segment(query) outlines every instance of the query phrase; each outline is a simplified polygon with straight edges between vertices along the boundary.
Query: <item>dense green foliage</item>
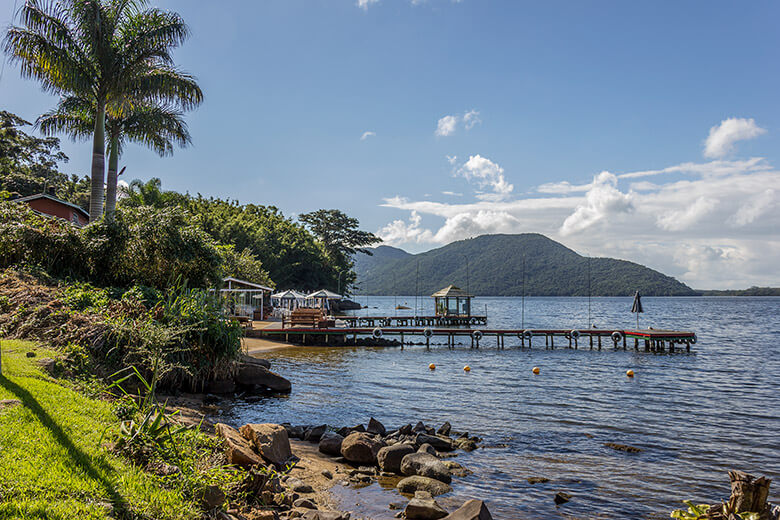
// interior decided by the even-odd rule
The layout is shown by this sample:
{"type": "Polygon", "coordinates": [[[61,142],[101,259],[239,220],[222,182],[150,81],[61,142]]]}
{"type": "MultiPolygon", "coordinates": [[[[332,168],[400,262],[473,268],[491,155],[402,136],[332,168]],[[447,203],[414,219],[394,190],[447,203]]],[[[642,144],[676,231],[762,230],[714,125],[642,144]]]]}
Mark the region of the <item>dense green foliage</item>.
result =
{"type": "Polygon", "coordinates": [[[454,243],[414,256],[394,248],[382,247],[376,249],[373,256],[356,256],[359,289],[362,294],[386,294],[413,295],[417,286],[418,294],[427,295],[450,284],[455,284],[477,295],[508,296],[528,295],[549,296],[580,296],[588,294],[589,278],[591,295],[614,296],[633,295],[637,289],[643,295],[694,295],[694,291],[673,278],[635,263],[607,258],[586,258],[558,243],[538,234],[487,235],[454,243]],[[525,262],[525,283],[523,283],[523,266],[525,262]],[[417,273],[419,264],[419,284],[417,273]]]}
{"type": "Polygon", "coordinates": [[[87,209],[89,201],[89,181],[87,177],[80,178],[75,175],[69,177],[59,170],[59,162],[67,162],[68,158],[59,148],[59,138],[38,138],[23,131],[21,127],[30,126],[30,123],[7,111],[0,111],[0,192],[8,192],[7,195],[27,196],[44,192],[51,188],[55,188],[55,195],[62,199],[87,209]]]}
{"type": "Polygon", "coordinates": [[[700,290],[696,292],[703,296],[780,296],[780,288],[774,287],[760,287],[754,286],[747,289],[739,290],[700,290]]]}

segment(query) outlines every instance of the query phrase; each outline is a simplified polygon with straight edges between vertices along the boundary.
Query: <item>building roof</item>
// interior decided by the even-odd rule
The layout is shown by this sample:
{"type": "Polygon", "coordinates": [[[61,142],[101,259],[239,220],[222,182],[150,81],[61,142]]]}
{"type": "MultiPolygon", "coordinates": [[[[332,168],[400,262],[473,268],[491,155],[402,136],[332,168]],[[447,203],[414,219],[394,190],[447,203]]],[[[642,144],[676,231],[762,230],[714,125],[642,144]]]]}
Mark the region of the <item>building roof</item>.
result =
{"type": "Polygon", "coordinates": [[[323,289],[312,293],[306,296],[307,299],[340,299],[343,297],[339,294],[323,289]]]}
{"type": "Polygon", "coordinates": [[[53,196],[47,194],[41,193],[18,198],[11,200],[14,202],[28,202],[34,200],[43,199],[45,198],[69,207],[79,212],[89,221],[89,213],[82,208],[76,205],[53,196]]]}
{"type": "Polygon", "coordinates": [[[274,290],[269,287],[242,280],[232,277],[225,277],[223,280],[224,283],[231,282],[243,285],[250,289],[259,289],[271,292],[274,290]]]}
{"type": "Polygon", "coordinates": [[[467,293],[467,292],[454,285],[449,285],[449,286],[438,291],[431,295],[433,297],[472,297],[474,296],[467,293]]]}
{"type": "Polygon", "coordinates": [[[288,290],[273,294],[272,294],[271,298],[276,299],[291,299],[302,300],[306,298],[305,294],[298,292],[294,290],[288,290]]]}

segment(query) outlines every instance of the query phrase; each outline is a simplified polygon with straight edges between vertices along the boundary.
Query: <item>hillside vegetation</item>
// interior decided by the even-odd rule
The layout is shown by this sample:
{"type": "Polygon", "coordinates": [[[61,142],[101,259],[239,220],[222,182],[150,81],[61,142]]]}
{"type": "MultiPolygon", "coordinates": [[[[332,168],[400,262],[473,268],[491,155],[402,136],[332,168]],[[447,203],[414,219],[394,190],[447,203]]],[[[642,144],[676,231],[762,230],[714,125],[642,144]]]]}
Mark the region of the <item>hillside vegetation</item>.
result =
{"type": "Polygon", "coordinates": [[[590,267],[591,295],[618,296],[632,295],[637,289],[642,294],[664,296],[697,294],[691,288],[671,277],[636,263],[609,258],[587,258],[540,234],[521,234],[517,235],[487,235],[460,241],[423,253],[413,255],[396,248],[381,246],[372,250],[374,256],[358,255],[355,259],[355,269],[358,276],[357,288],[360,294],[412,295],[419,294],[427,295],[452,283],[481,296],[518,296],[522,294],[545,296],[582,296],[588,294],[588,271],[590,267]],[[523,292],[523,266],[525,258],[525,288],[523,292]]]}

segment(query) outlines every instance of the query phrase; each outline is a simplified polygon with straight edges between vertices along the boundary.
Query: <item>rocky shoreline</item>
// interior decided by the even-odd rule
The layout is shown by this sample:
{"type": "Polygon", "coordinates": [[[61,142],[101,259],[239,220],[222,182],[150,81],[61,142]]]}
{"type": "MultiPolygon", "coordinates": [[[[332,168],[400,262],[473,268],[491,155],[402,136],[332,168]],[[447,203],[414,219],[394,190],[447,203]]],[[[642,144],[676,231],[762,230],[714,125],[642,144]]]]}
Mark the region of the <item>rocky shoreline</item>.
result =
{"type": "MultiPolygon", "coordinates": [[[[436,429],[418,421],[414,426],[410,423],[389,432],[377,419],[371,418],[366,425],[337,428],[326,425],[248,424],[237,429],[225,424],[215,424],[216,434],[222,439],[228,463],[249,469],[250,474],[259,473],[273,476],[254,489],[268,513],[267,519],[348,520],[352,513],[330,509],[332,501],[322,495],[322,485],[317,486],[298,476],[297,467],[302,459],[296,451],[306,452],[305,445],[316,447],[321,459],[331,464],[331,468],[323,468],[318,474],[334,485],[364,487],[380,479],[392,479],[401,497],[409,500],[405,503],[398,501],[390,504],[390,509],[399,509],[395,516],[412,520],[486,520],[492,518],[485,504],[478,500],[469,500],[455,511],[447,512],[436,500],[436,496],[452,491],[453,479],[470,475],[470,470],[451,460],[459,450],[470,451],[478,447],[481,439],[464,432],[454,432],[448,422],[436,429]]],[[[221,513],[224,520],[235,520],[259,518],[255,513],[230,511],[221,513]]],[[[308,451],[305,469],[311,469],[314,457],[308,451]]]]}

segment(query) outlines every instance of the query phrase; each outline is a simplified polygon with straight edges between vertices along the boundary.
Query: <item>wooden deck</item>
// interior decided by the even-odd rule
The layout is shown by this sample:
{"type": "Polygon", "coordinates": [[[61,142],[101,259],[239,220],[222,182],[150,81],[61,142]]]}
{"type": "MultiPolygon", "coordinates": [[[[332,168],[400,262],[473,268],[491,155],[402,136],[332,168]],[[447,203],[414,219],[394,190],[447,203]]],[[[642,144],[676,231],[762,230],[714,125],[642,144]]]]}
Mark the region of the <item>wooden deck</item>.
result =
{"type": "Polygon", "coordinates": [[[604,344],[627,350],[630,339],[634,350],[639,351],[641,346],[647,352],[656,352],[684,350],[690,353],[691,345],[697,342],[695,332],[651,329],[643,330],[619,329],[502,329],[394,327],[386,328],[372,327],[300,328],[269,328],[247,331],[247,337],[275,337],[289,341],[313,344],[326,345],[334,342],[348,344],[351,338],[356,344],[358,337],[367,337],[380,338],[388,336],[397,336],[403,345],[405,339],[411,337],[422,337],[429,347],[431,338],[446,339],[447,347],[453,347],[457,339],[468,338],[473,348],[478,348],[494,337],[497,348],[505,348],[506,337],[513,338],[523,348],[532,348],[536,337],[538,342],[544,337],[545,348],[555,348],[556,338],[559,345],[576,349],[581,346],[601,350],[604,344]]]}
{"type": "Polygon", "coordinates": [[[487,325],[487,316],[482,315],[460,316],[348,316],[344,316],[334,316],[335,319],[344,321],[354,327],[372,327],[379,326],[386,327],[397,326],[404,327],[413,326],[424,327],[433,326],[437,327],[458,326],[487,325]]]}

